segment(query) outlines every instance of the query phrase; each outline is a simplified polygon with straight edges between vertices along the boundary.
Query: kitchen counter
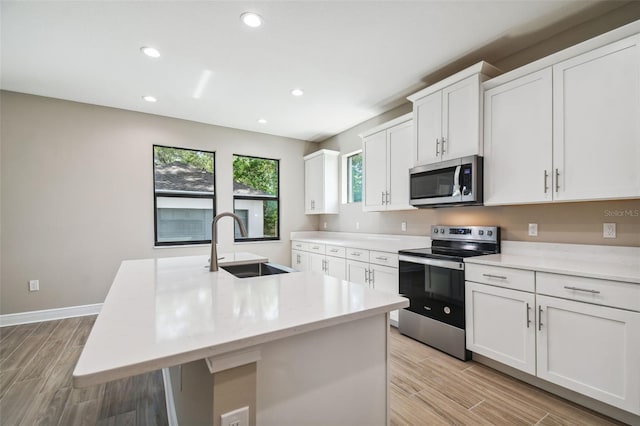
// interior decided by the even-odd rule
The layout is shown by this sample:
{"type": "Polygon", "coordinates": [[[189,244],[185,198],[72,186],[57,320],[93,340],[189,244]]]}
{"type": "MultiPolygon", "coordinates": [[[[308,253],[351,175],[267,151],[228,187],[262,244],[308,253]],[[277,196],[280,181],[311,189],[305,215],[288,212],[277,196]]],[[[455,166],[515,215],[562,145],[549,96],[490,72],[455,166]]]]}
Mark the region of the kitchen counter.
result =
{"type": "Polygon", "coordinates": [[[607,259],[597,260],[593,259],[581,260],[570,257],[564,257],[555,252],[541,253],[531,254],[511,254],[505,253],[466,258],[465,263],[504,267],[585,277],[640,284],[640,257],[634,261],[618,262],[607,259]]]}
{"type": "MultiPolygon", "coordinates": [[[[74,387],[84,387],[217,355],[377,315],[408,306],[408,299],[370,290],[361,285],[345,282],[335,278],[312,273],[293,273],[244,279],[239,279],[223,270],[212,273],[207,270],[207,256],[181,257],[123,261],[73,373],[74,387]]],[[[250,256],[236,256],[237,261],[250,261],[250,256]]]]}
{"type": "Polygon", "coordinates": [[[308,242],[312,243],[323,244],[378,251],[396,253],[400,250],[407,249],[429,247],[431,246],[431,239],[427,236],[397,235],[393,234],[376,234],[354,233],[338,232],[316,231],[302,231],[300,232],[292,232],[290,236],[291,240],[308,242]]]}

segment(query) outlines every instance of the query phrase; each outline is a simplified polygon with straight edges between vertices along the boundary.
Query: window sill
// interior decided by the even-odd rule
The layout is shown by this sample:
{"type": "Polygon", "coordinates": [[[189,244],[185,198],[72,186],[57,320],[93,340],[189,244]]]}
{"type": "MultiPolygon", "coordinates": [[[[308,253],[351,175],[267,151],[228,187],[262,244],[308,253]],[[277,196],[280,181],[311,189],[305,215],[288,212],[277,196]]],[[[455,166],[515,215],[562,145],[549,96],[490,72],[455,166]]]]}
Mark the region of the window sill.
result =
{"type": "Polygon", "coordinates": [[[154,244],[153,249],[164,249],[179,248],[200,247],[209,247],[212,245],[209,243],[206,244],[199,244],[169,245],[165,245],[159,246],[155,245],[154,244]]]}
{"type": "Polygon", "coordinates": [[[282,239],[277,239],[279,240],[274,240],[254,241],[234,241],[233,245],[239,245],[258,244],[277,243],[282,243],[282,239]]]}

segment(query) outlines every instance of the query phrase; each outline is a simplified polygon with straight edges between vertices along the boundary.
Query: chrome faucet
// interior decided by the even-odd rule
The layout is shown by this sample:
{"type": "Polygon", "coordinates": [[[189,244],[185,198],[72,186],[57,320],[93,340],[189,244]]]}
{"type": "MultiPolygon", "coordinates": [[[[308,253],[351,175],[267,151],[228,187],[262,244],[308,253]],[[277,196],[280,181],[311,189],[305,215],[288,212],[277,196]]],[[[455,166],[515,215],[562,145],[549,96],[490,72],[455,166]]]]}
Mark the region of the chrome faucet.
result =
{"type": "Polygon", "coordinates": [[[213,272],[218,270],[218,263],[216,243],[216,229],[218,220],[225,216],[233,217],[238,224],[240,229],[241,235],[246,238],[247,232],[245,227],[241,220],[238,216],[233,213],[229,212],[224,212],[215,216],[212,222],[211,229],[211,242],[212,240],[211,249],[210,266],[209,270],[213,272]]]}

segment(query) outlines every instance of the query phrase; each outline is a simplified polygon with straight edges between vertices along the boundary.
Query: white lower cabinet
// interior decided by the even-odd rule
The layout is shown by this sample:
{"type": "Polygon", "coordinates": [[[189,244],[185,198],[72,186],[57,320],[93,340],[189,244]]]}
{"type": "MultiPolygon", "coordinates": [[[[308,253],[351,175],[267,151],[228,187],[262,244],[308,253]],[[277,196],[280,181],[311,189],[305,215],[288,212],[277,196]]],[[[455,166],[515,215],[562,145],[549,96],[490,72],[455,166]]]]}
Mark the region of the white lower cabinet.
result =
{"type": "Polygon", "coordinates": [[[309,271],[309,253],[304,251],[292,249],[292,257],[291,264],[292,268],[298,271],[309,271]]]}
{"type": "MultiPolygon", "coordinates": [[[[398,278],[399,280],[398,268],[386,266],[378,265],[370,263],[352,260],[347,260],[347,280],[357,283],[365,285],[374,290],[391,294],[399,295],[399,287],[398,278]]],[[[398,319],[398,310],[390,312],[390,319],[397,323],[398,319]]]]}
{"type": "Polygon", "coordinates": [[[309,253],[309,263],[310,267],[309,270],[315,272],[323,273],[327,275],[342,279],[346,279],[346,260],[343,258],[321,255],[323,254],[309,253]]]}
{"type": "Polygon", "coordinates": [[[536,295],[538,314],[537,359],[537,376],[551,382],[636,414],[640,414],[640,313],[552,297],[536,295]]]}
{"type": "Polygon", "coordinates": [[[475,281],[466,281],[466,329],[467,349],[550,382],[635,414],[640,415],[640,286],[631,284],[541,272],[469,264],[465,275],[475,281]],[[531,274],[535,274],[535,293],[521,289],[531,289],[531,274]]]}
{"type": "Polygon", "coordinates": [[[536,342],[535,313],[535,294],[471,282],[466,282],[465,296],[467,349],[533,375],[536,374],[535,346],[536,342]]]}

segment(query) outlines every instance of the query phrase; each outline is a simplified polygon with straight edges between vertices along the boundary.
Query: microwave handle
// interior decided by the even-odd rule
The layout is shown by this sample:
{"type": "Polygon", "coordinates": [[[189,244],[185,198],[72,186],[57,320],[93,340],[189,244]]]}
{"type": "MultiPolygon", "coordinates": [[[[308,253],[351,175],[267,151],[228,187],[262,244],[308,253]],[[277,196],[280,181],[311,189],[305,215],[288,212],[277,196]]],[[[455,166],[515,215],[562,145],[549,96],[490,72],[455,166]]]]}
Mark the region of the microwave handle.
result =
{"type": "Polygon", "coordinates": [[[452,196],[459,196],[461,195],[460,186],[460,171],[462,166],[458,165],[456,168],[454,175],[454,183],[453,187],[452,196]]]}

